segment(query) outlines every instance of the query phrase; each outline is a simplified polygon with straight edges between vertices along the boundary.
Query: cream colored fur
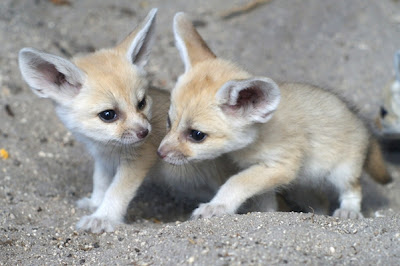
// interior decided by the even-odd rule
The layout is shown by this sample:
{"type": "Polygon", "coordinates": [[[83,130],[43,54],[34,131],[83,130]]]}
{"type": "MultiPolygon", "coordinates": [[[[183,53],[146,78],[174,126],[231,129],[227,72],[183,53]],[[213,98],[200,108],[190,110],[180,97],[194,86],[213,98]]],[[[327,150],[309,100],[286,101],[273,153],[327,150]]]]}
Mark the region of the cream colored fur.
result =
{"type": "Polygon", "coordinates": [[[189,183],[181,188],[190,187],[199,194],[200,189],[205,188],[209,190],[208,200],[227,176],[224,172],[223,159],[176,167],[159,161],[156,152],[160,142],[165,134],[170,93],[161,90],[150,88],[144,68],[147,62],[154,36],[154,29],[156,10],[153,9],[141,25],[117,46],[111,49],[104,49],[88,55],[74,58],[70,61],[57,56],[35,50],[31,48],[25,48],[20,51],[19,62],[22,75],[33,91],[40,96],[54,101],[58,116],[79,141],[83,143],[94,158],[93,191],[90,198],[83,198],[77,202],[78,207],[96,210],[93,214],[83,217],[77,225],[78,228],[96,233],[113,230],[115,225],[122,222],[129,203],[135,195],[138,188],[148,173],[155,178],[165,178],[171,181],[178,180],[182,183],[189,183]],[[115,121],[107,122],[101,120],[100,113],[107,110],[114,110],[118,116],[115,121]],[[139,105],[144,100],[145,105],[139,105]]]}
{"type": "Polygon", "coordinates": [[[223,184],[214,198],[208,204],[202,204],[192,213],[195,218],[234,213],[247,199],[275,189],[297,184],[307,184],[311,186],[332,186],[339,194],[340,207],[334,212],[334,216],[354,218],[361,217],[361,188],[359,181],[367,156],[381,161],[376,164],[368,160],[366,169],[378,180],[386,180],[390,178],[383,163],[380,150],[361,120],[335,95],[322,89],[307,85],[292,83],[277,84],[270,79],[263,77],[254,77],[234,64],[216,57],[206,45],[189,20],[181,12],[174,17],[174,30],[178,48],[185,64],[185,72],[179,79],[172,93],[169,115],[171,123],[170,130],[160,145],[158,152],[165,161],[174,164],[179,164],[213,158],[226,154],[240,167],[241,171],[231,177],[223,184]],[[205,138],[200,141],[196,140],[193,132],[205,133],[205,138]]]}
{"type": "Polygon", "coordinates": [[[86,56],[73,58],[72,62],[57,56],[41,52],[31,48],[25,48],[20,51],[19,60],[22,75],[35,93],[42,97],[49,98],[55,102],[57,114],[64,123],[74,134],[78,140],[85,144],[95,161],[93,180],[93,192],[90,198],[84,198],[78,201],[78,206],[82,208],[96,209],[94,213],[81,219],[78,224],[78,228],[98,233],[104,231],[112,231],[114,225],[122,222],[129,203],[151,167],[156,161],[155,151],[163,128],[160,124],[161,115],[164,111],[167,104],[168,94],[157,90],[148,90],[149,86],[143,66],[146,64],[154,36],[154,28],[156,12],[154,8],[141,25],[120,44],[112,49],[104,49],[86,56]],[[117,115],[117,119],[113,121],[102,121],[100,113],[112,109],[117,115]],[[152,113],[152,101],[158,101],[158,108],[152,113]],[[144,98],[145,104],[139,109],[139,104],[144,98]]]}

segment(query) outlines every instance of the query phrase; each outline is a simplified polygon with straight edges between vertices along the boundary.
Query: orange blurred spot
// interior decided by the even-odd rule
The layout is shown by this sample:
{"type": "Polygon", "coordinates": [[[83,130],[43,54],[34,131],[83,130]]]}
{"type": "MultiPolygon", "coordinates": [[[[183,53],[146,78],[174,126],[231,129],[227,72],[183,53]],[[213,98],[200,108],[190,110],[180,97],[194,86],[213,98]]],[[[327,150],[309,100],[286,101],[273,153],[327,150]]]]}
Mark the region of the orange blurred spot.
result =
{"type": "Polygon", "coordinates": [[[9,157],[9,153],[4,149],[0,149],[0,157],[3,159],[8,159],[9,157]]]}

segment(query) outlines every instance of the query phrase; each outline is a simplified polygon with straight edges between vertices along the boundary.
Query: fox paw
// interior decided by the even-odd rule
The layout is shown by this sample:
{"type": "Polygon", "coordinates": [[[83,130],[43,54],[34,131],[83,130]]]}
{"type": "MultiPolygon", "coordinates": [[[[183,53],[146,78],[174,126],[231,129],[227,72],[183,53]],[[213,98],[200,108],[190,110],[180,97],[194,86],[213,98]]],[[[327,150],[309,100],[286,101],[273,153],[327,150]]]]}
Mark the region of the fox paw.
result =
{"type": "Polygon", "coordinates": [[[221,216],[227,214],[233,214],[234,212],[229,210],[228,206],[224,204],[203,203],[193,212],[191,218],[194,219],[209,218],[215,216],[221,216]]]}
{"type": "Polygon", "coordinates": [[[92,198],[85,197],[83,198],[82,198],[76,202],[77,207],[82,209],[86,209],[93,210],[97,208],[100,204],[100,202],[97,202],[92,199],[92,198]]]}
{"type": "Polygon", "coordinates": [[[80,221],[77,224],[77,229],[86,231],[91,232],[97,234],[105,232],[113,232],[114,230],[114,226],[118,224],[119,224],[119,222],[110,220],[105,217],[100,217],[92,215],[88,216],[86,216],[82,217],[80,221]]]}
{"type": "Polygon", "coordinates": [[[362,214],[360,212],[352,210],[344,209],[337,209],[333,214],[334,217],[338,217],[343,219],[360,219],[364,218],[362,214]]]}

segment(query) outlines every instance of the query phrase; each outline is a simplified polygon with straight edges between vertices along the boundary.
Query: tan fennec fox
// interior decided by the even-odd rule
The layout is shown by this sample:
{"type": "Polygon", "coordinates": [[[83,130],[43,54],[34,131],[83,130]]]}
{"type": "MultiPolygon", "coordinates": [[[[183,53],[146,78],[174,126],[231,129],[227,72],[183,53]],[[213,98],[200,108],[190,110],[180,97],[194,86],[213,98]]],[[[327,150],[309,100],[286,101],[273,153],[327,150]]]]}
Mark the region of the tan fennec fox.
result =
{"type": "Polygon", "coordinates": [[[169,113],[170,130],[162,141],[158,150],[159,156],[169,163],[178,164],[214,158],[226,153],[242,170],[228,179],[209,203],[201,204],[193,213],[194,218],[234,213],[243,202],[251,197],[289,184],[304,183],[314,186],[328,184],[336,189],[339,195],[340,206],[332,215],[353,218],[363,217],[360,211],[361,197],[361,187],[359,181],[363,168],[377,181],[383,183],[390,181],[390,176],[386,170],[380,148],[363,123],[337,96],[322,89],[306,85],[291,83],[283,83],[279,85],[269,78],[253,76],[232,63],[218,58],[212,52],[183,13],[177,13],[174,19],[174,33],[177,46],[185,66],[185,72],[179,78],[172,92],[169,113]]]}
{"type": "MultiPolygon", "coordinates": [[[[194,179],[193,191],[203,191],[204,184],[211,188],[211,194],[215,191],[207,180],[216,175],[221,181],[227,176],[222,172],[224,163],[218,168],[216,160],[183,167],[178,167],[163,163],[154,164],[158,158],[156,152],[161,140],[164,135],[170,96],[168,92],[150,88],[144,68],[147,62],[154,36],[156,9],[153,9],[141,25],[113,49],[104,49],[82,57],[73,58],[72,62],[63,58],[28,48],[21,49],[19,56],[19,64],[22,75],[33,91],[41,97],[53,99],[59,117],[79,141],[85,144],[94,159],[93,190],[91,197],[81,199],[77,203],[80,208],[97,209],[92,215],[83,217],[78,223],[77,228],[91,231],[95,233],[113,230],[114,225],[122,222],[130,201],[150,169],[152,175],[181,180],[194,179]]],[[[218,187],[217,181],[214,187],[218,187]]]]}
{"type": "Polygon", "coordinates": [[[91,198],[84,198],[78,201],[78,207],[96,209],[92,215],[83,217],[76,227],[94,232],[113,231],[113,225],[122,222],[129,203],[150,168],[155,163],[154,146],[158,143],[152,139],[159,137],[153,121],[159,119],[157,112],[152,115],[151,106],[154,98],[163,97],[163,92],[155,90],[146,91],[149,85],[143,68],[147,62],[154,36],[156,9],[152,9],[141,25],[113,49],[104,49],[86,56],[73,58],[72,62],[57,56],[38,51],[31,48],[23,48],[19,54],[19,64],[22,75],[33,91],[41,97],[52,99],[55,103],[56,112],[67,128],[71,130],[77,139],[85,144],[95,160],[93,179],[93,192],[91,198]]]}

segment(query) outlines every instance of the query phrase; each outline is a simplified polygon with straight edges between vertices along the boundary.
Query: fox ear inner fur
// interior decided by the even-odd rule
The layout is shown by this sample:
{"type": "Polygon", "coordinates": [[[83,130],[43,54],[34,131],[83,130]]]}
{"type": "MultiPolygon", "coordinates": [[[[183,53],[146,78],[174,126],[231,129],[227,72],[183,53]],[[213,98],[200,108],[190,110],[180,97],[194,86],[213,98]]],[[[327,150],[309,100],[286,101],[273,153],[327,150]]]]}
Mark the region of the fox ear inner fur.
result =
{"type": "Polygon", "coordinates": [[[149,13],[142,23],[123,40],[116,48],[122,52],[125,53],[129,61],[138,66],[142,68],[147,64],[149,56],[155,37],[155,24],[157,11],[156,7],[149,12],[149,13]]]}
{"type": "Polygon", "coordinates": [[[272,80],[268,78],[251,78],[253,79],[239,80],[231,80],[224,84],[219,90],[216,95],[218,101],[223,111],[229,115],[239,116],[255,123],[265,123],[271,118],[273,113],[278,107],[280,100],[280,91],[278,85],[272,80]]]}
{"type": "Polygon", "coordinates": [[[19,66],[23,77],[33,91],[39,96],[45,98],[49,98],[60,103],[67,98],[71,98],[78,94],[85,78],[85,74],[78,67],[68,60],[58,56],[42,52],[32,48],[23,48],[19,53],[19,66]]]}

